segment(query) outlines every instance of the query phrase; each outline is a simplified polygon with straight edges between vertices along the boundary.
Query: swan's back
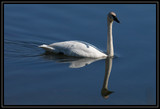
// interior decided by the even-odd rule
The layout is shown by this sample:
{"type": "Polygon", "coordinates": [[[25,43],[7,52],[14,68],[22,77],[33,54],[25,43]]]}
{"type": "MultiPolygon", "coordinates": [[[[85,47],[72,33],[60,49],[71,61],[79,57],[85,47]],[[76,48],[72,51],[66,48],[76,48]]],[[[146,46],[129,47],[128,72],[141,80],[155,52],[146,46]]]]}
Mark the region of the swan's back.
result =
{"type": "Polygon", "coordinates": [[[44,47],[40,46],[40,47],[51,51],[55,53],[64,53],[62,54],[70,56],[83,57],[98,58],[103,57],[107,57],[107,55],[105,54],[100,50],[94,46],[88,43],[80,41],[65,41],[63,42],[59,42],[48,45],[44,45],[47,47],[44,47]]]}

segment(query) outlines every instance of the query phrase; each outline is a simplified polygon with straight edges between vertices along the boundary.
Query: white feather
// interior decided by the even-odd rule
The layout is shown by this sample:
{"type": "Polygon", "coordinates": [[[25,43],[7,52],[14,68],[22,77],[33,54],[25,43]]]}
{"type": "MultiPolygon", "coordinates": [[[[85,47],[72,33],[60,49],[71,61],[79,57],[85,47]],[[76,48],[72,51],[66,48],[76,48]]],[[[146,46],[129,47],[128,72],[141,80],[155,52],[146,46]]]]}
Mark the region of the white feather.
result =
{"type": "Polygon", "coordinates": [[[64,53],[62,54],[71,56],[80,57],[87,57],[94,58],[107,57],[107,55],[92,45],[85,42],[79,41],[66,41],[62,42],[59,42],[48,45],[44,45],[44,44],[40,46],[38,46],[48,51],[50,51],[56,53],[64,53]]]}

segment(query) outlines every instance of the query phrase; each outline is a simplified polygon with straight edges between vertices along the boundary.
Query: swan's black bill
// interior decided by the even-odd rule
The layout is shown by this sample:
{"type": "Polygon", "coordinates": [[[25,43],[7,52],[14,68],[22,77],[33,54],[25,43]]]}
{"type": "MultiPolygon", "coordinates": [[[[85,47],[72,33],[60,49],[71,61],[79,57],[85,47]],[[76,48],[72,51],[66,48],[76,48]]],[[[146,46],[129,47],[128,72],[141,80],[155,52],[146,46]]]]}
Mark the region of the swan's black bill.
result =
{"type": "Polygon", "coordinates": [[[114,22],[115,20],[117,23],[121,23],[120,22],[115,15],[113,18],[114,22]]]}

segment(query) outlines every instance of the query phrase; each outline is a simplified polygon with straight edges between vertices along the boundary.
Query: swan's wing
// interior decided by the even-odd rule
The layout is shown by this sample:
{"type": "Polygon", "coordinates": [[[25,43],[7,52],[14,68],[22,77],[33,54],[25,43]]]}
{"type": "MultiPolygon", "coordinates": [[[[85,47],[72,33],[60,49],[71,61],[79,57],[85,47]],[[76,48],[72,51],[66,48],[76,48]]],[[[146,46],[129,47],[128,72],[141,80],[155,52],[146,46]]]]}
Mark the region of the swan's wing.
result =
{"type": "Polygon", "coordinates": [[[106,53],[105,55],[103,52],[92,45],[81,41],[65,41],[63,42],[59,42],[48,45],[50,47],[54,48],[54,52],[58,52],[56,53],[60,52],[65,53],[63,54],[71,56],[86,57],[93,57],[91,58],[104,57],[102,56],[106,57],[106,53]]]}
{"type": "Polygon", "coordinates": [[[87,48],[92,47],[101,52],[104,52],[95,46],[89,43],[82,41],[76,41],[84,44],[85,44],[87,48]]]}

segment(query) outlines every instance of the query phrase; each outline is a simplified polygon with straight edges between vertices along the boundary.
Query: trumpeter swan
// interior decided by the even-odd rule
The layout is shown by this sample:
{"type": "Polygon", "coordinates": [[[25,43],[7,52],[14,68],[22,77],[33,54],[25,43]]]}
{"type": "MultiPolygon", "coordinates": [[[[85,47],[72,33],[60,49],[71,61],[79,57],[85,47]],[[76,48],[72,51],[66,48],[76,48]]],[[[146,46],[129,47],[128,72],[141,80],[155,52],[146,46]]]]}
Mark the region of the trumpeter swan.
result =
{"type": "Polygon", "coordinates": [[[113,44],[112,31],[112,27],[113,21],[115,21],[119,23],[120,23],[116,16],[117,15],[113,12],[109,12],[107,18],[107,26],[108,28],[107,33],[108,31],[107,36],[107,54],[103,53],[102,51],[98,49],[94,46],[88,43],[80,41],[67,41],[54,43],[49,45],[45,45],[45,44],[38,46],[41,48],[46,49],[44,50],[49,51],[55,53],[63,53],[65,55],[78,57],[82,57],[99,58],[106,58],[108,56],[112,56],[110,57],[114,56],[113,44]]]}

